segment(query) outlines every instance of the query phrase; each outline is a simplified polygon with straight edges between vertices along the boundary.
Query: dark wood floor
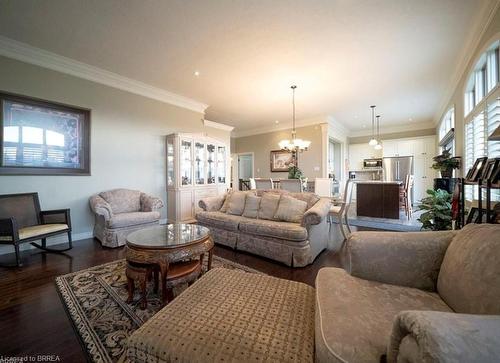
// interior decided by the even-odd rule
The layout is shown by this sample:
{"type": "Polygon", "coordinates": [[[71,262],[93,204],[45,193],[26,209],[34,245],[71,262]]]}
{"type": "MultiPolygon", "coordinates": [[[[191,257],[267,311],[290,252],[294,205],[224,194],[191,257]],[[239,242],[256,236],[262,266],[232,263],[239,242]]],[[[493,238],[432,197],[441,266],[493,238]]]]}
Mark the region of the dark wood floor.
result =
{"type": "MultiPolygon", "coordinates": [[[[54,280],[56,276],[80,270],[124,257],[124,248],[112,249],[104,248],[93,238],[74,242],[74,248],[65,254],[54,254],[33,250],[23,252],[24,268],[0,268],[0,357],[50,355],[58,357],[61,362],[85,362],[85,356],[56,290],[54,280]]],[[[318,269],[327,266],[341,266],[341,254],[326,249],[313,264],[303,268],[291,268],[266,259],[216,246],[215,254],[222,257],[256,269],[274,276],[304,282],[313,286],[318,269]]],[[[13,262],[14,255],[2,255],[0,259],[0,263],[13,262]]],[[[336,232],[334,238],[339,238],[336,232]]]]}

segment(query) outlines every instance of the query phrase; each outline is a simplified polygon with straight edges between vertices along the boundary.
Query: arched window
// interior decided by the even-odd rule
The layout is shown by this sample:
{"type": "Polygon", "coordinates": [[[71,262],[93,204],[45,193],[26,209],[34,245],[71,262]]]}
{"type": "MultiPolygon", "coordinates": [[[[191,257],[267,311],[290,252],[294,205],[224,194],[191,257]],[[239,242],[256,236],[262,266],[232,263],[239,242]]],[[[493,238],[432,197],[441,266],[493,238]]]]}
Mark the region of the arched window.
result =
{"type": "Polygon", "coordinates": [[[446,149],[453,155],[455,155],[454,139],[455,139],[454,135],[455,121],[455,110],[453,106],[452,108],[448,110],[442,119],[440,124],[439,131],[439,145],[442,151],[446,149]]]}

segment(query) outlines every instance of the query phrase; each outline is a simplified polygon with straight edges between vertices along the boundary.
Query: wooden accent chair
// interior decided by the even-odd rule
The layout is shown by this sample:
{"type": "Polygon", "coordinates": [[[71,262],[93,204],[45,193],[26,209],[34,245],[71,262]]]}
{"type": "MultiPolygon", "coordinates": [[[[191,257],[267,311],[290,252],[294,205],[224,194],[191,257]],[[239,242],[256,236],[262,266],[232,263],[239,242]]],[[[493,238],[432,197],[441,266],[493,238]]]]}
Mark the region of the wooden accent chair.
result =
{"type": "Polygon", "coordinates": [[[24,243],[30,243],[34,246],[49,252],[63,252],[72,249],[70,209],[64,209],[41,211],[38,193],[23,193],[21,194],[10,194],[0,195],[0,244],[4,244],[13,245],[16,253],[16,267],[22,266],[20,254],[20,245],[24,243]],[[69,246],[62,249],[54,249],[46,247],[46,238],[61,234],[67,233],[69,246]],[[41,245],[33,242],[37,240],[41,240],[41,245]]]}
{"type": "Polygon", "coordinates": [[[283,179],[281,180],[280,181],[280,189],[286,190],[292,192],[303,192],[303,189],[302,180],[298,179],[283,179]]]}
{"type": "Polygon", "coordinates": [[[333,205],[330,207],[329,216],[330,229],[333,222],[333,217],[336,217],[338,220],[341,232],[345,241],[351,232],[351,229],[348,220],[348,213],[352,198],[352,191],[354,183],[349,179],[346,181],[344,193],[341,201],[337,200],[333,201],[333,205]],[[347,234],[344,228],[344,222],[347,229],[347,234]]]}
{"type": "Polygon", "coordinates": [[[273,189],[274,187],[273,180],[270,178],[255,178],[256,189],[273,189]]]}

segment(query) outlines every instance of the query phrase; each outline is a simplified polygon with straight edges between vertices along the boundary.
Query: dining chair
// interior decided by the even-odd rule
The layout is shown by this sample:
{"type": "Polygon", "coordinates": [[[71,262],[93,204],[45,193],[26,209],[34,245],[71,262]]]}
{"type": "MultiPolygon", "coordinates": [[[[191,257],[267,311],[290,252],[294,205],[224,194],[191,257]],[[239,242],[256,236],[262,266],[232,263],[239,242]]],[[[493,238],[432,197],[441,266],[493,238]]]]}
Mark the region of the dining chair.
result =
{"type": "Polygon", "coordinates": [[[254,190],[258,188],[256,186],[256,182],[255,178],[249,178],[250,190],[254,190]]]}
{"type": "Polygon", "coordinates": [[[321,197],[331,197],[332,195],[332,183],[330,178],[315,178],[314,183],[314,193],[321,197]]]}
{"type": "Polygon", "coordinates": [[[280,180],[280,189],[285,190],[292,192],[301,192],[303,191],[303,187],[302,180],[300,179],[284,179],[280,180]]]}
{"type": "Polygon", "coordinates": [[[273,180],[270,178],[257,178],[253,179],[255,180],[256,189],[273,189],[273,180]]]}
{"type": "Polygon", "coordinates": [[[343,196],[341,201],[336,201],[334,200],[329,212],[328,219],[329,217],[330,229],[333,222],[333,217],[336,217],[338,220],[340,229],[344,239],[347,239],[347,234],[344,228],[344,222],[346,227],[349,234],[351,233],[351,229],[349,225],[348,218],[348,213],[351,202],[352,196],[352,189],[354,184],[349,178],[345,185],[343,196]]]}
{"type": "Polygon", "coordinates": [[[405,176],[405,181],[400,191],[400,206],[404,209],[406,217],[410,220],[413,214],[411,197],[412,191],[414,184],[414,176],[409,174],[405,176]]]}

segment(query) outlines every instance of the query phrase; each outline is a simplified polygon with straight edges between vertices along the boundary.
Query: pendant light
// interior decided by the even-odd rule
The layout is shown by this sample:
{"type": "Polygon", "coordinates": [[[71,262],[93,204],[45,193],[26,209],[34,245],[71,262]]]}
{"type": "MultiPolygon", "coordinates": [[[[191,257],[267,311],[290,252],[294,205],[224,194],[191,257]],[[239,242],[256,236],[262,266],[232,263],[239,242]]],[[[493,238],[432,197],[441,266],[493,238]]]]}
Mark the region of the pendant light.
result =
{"type": "Polygon", "coordinates": [[[371,146],[373,146],[377,145],[377,141],[375,138],[375,132],[374,115],[374,110],[376,106],[375,105],[371,105],[373,106],[370,106],[372,111],[372,137],[368,144],[371,146]]]}
{"type": "Polygon", "coordinates": [[[376,116],[377,120],[377,144],[373,147],[377,150],[381,150],[382,148],[382,146],[380,138],[380,115],[378,115],[376,116]]]}
{"type": "Polygon", "coordinates": [[[312,141],[304,140],[296,138],[295,119],[295,89],[297,88],[296,84],[291,86],[292,92],[292,120],[293,124],[292,133],[292,139],[290,140],[286,139],[279,142],[279,146],[281,150],[293,152],[300,152],[307,151],[312,141]]]}

